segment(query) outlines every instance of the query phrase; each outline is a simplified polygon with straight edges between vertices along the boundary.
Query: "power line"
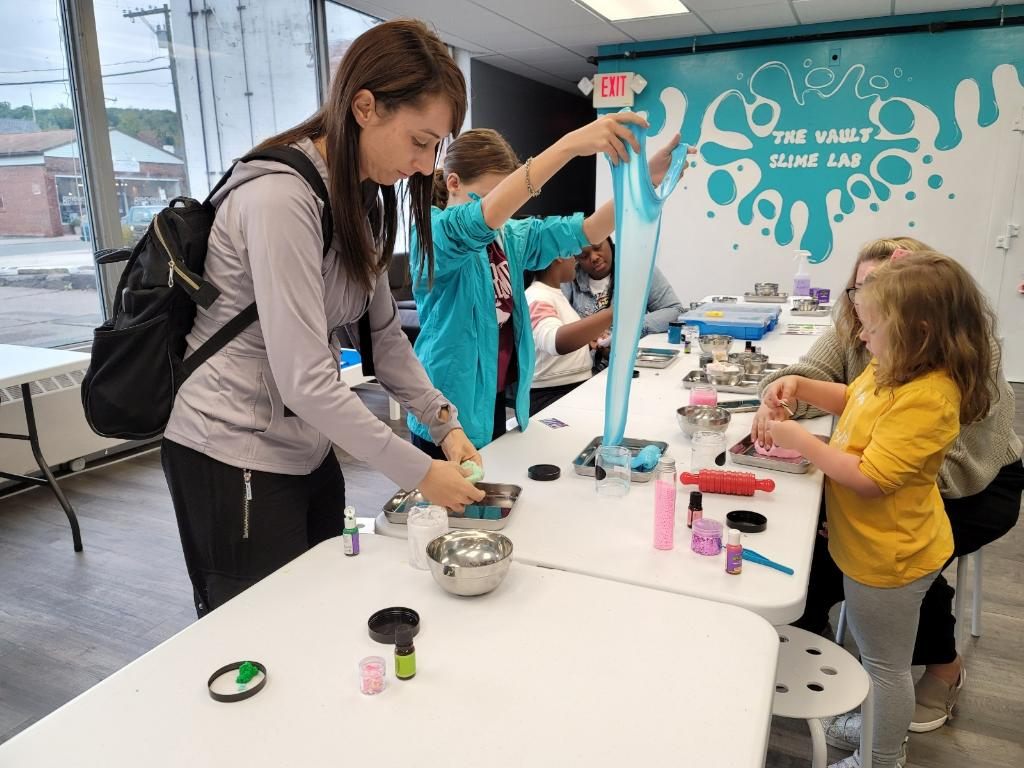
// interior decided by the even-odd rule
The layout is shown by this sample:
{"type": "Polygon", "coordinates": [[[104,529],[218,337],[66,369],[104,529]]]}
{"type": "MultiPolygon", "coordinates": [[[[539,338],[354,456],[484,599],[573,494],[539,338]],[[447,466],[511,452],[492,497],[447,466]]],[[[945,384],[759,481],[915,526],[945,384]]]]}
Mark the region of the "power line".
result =
{"type": "MultiPolygon", "coordinates": [[[[61,67],[14,70],[0,70],[0,75],[11,74],[24,74],[36,72],[41,72],[62,71],[67,69],[66,65],[61,67]]],[[[164,54],[147,59],[135,60],[126,60],[117,62],[101,63],[101,67],[115,66],[127,64],[146,64],[158,60],[166,58],[164,54]]]]}
{"type": "MultiPolygon", "coordinates": [[[[68,78],[63,78],[59,79],[31,81],[25,81],[5,83],[0,83],[0,87],[7,86],[16,86],[46,84],[64,83],[68,82],[68,78]]],[[[169,66],[157,67],[124,72],[101,74],[102,78],[118,77],[127,75],[151,72],[169,70],[169,66]]]]}

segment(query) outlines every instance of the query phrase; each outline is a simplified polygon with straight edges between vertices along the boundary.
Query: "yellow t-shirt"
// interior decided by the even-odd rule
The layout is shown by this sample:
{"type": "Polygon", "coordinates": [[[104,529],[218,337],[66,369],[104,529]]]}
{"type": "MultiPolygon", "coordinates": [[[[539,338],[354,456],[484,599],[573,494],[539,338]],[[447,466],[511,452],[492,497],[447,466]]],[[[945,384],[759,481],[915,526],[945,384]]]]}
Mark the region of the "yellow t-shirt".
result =
{"type": "Polygon", "coordinates": [[[860,457],[859,471],[877,483],[885,496],[869,499],[829,479],[826,483],[826,506],[829,525],[829,552],[843,573],[858,582],[873,587],[900,587],[941,568],[953,553],[952,532],[935,479],[945,455],[959,431],[960,390],[945,372],[935,370],[899,387],[876,389],[877,362],[873,360],[861,375],[847,387],[846,405],[831,438],[830,446],[860,457]]]}

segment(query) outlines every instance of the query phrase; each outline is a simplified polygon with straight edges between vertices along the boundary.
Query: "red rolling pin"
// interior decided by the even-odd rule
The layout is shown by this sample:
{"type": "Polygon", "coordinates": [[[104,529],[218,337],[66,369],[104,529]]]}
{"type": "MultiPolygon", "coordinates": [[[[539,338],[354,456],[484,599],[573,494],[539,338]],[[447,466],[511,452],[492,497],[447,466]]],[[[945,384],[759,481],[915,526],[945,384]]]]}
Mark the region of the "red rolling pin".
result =
{"type": "Polygon", "coordinates": [[[696,474],[682,472],[680,477],[681,483],[685,485],[698,485],[700,491],[705,492],[737,495],[752,496],[756,490],[771,492],[776,488],[773,479],[757,479],[753,473],[705,469],[696,474]]]}

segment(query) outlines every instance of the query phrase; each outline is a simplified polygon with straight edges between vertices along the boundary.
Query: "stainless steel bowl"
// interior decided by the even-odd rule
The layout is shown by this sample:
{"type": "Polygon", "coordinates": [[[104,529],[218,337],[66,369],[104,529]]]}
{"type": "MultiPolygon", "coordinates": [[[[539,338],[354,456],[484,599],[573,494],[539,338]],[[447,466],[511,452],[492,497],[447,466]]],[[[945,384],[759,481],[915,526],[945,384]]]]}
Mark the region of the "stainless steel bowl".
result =
{"type": "Polygon", "coordinates": [[[764,372],[768,364],[769,358],[766,354],[751,353],[744,363],[744,369],[746,374],[760,374],[764,372]]]}
{"type": "Polygon", "coordinates": [[[729,364],[734,366],[737,370],[726,372],[712,370],[711,364],[705,368],[705,374],[708,380],[712,385],[721,386],[734,386],[738,384],[743,377],[745,372],[743,367],[735,364],[729,364]]]}
{"type": "Polygon", "coordinates": [[[430,571],[435,581],[449,593],[462,596],[482,595],[495,589],[506,576],[512,561],[513,546],[511,540],[499,533],[492,531],[466,530],[447,533],[432,540],[426,549],[430,571]]]}
{"type": "Polygon", "coordinates": [[[712,354],[717,358],[725,359],[734,340],[732,336],[721,334],[712,334],[708,335],[701,335],[698,340],[701,351],[712,354]]]}
{"type": "Polygon", "coordinates": [[[817,299],[810,297],[799,297],[794,300],[792,309],[796,311],[808,312],[817,310],[819,306],[817,299]]]}
{"type": "Polygon", "coordinates": [[[772,282],[758,282],[754,284],[754,291],[756,296],[774,296],[778,295],[779,289],[779,284],[772,282]]]}
{"type": "Polygon", "coordinates": [[[702,405],[687,405],[676,410],[677,422],[684,433],[690,438],[696,431],[706,431],[725,432],[731,420],[731,413],[722,407],[702,405]]]}
{"type": "Polygon", "coordinates": [[[748,362],[754,353],[750,351],[742,351],[744,352],[730,353],[728,356],[728,362],[738,365],[742,368],[745,368],[748,362]]]}

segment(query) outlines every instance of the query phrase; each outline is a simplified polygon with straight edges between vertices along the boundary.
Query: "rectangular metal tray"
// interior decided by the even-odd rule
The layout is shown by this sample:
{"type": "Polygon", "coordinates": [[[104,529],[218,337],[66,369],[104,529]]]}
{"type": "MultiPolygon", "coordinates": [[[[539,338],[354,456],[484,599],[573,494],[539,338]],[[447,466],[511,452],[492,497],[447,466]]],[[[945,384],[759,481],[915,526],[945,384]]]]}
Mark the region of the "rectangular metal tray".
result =
{"type": "Polygon", "coordinates": [[[783,303],[789,300],[789,293],[783,293],[765,296],[747,292],[743,294],[744,301],[755,303],[783,303]]]}
{"type": "Polygon", "coordinates": [[[644,348],[639,348],[635,364],[637,367],[656,368],[660,369],[665,368],[672,364],[677,358],[680,353],[679,350],[659,348],[644,348]]]}
{"type": "MultiPolygon", "coordinates": [[[[466,508],[465,512],[458,513],[448,509],[448,521],[450,526],[457,529],[502,530],[513,512],[523,489],[519,485],[478,482],[475,487],[485,491],[485,498],[477,503],[466,508]],[[478,511],[483,515],[486,507],[497,508],[500,512],[500,518],[488,519],[472,516],[478,511]]],[[[399,490],[382,508],[387,521],[398,524],[406,524],[409,510],[421,503],[429,503],[418,490],[410,491],[399,490]]]]}
{"type": "MultiPolygon", "coordinates": [[[[769,363],[766,367],[766,372],[758,374],[744,374],[743,378],[735,385],[714,385],[717,391],[727,393],[756,395],[758,385],[766,373],[775,371],[787,367],[782,364],[773,364],[769,363]]],[[[682,378],[682,383],[685,388],[691,388],[696,384],[711,385],[705,374],[702,370],[693,370],[682,378]]]]}
{"type": "MultiPolygon", "coordinates": [[[[800,474],[808,472],[811,464],[804,456],[798,459],[767,457],[757,454],[752,437],[748,435],[739,442],[730,448],[729,452],[735,464],[785,472],[789,473],[800,474]]],[[[827,438],[817,435],[820,440],[827,442],[827,438]]]]}
{"type": "Polygon", "coordinates": [[[825,317],[830,315],[832,310],[831,306],[823,308],[820,308],[816,310],[791,310],[790,315],[797,317],[825,317]]]}
{"type": "MultiPolygon", "coordinates": [[[[597,436],[579,453],[573,461],[573,469],[579,475],[591,477],[595,477],[595,454],[602,441],[602,436],[597,436]]],[[[667,450],[668,446],[667,442],[650,440],[640,440],[628,438],[623,438],[621,445],[630,449],[631,455],[635,456],[638,452],[648,445],[656,445],[664,454],[667,450]]],[[[653,475],[653,471],[643,472],[633,470],[631,474],[631,482],[647,483],[653,475]]]]}

